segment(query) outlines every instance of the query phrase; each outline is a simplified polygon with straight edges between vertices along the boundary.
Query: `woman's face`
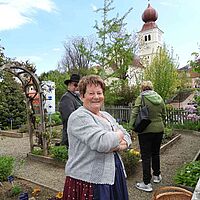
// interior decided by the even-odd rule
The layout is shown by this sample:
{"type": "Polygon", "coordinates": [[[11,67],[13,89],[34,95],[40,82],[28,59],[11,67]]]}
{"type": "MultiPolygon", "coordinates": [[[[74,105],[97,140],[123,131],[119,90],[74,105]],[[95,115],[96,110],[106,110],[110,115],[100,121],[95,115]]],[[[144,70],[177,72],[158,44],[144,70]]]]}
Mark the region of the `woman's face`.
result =
{"type": "Polygon", "coordinates": [[[81,96],[83,102],[83,106],[92,112],[96,114],[100,111],[101,107],[103,104],[104,100],[104,96],[103,91],[100,85],[95,86],[97,85],[91,84],[93,85],[87,85],[86,89],[86,93],[85,94],[81,96]]]}

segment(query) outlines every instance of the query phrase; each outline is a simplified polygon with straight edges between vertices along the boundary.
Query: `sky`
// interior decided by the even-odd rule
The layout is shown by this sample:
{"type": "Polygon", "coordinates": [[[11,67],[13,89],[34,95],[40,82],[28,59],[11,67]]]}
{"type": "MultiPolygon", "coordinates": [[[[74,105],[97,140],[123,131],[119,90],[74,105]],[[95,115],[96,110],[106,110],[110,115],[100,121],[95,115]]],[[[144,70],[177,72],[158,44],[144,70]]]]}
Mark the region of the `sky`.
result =
{"type": "MultiPolygon", "coordinates": [[[[28,60],[36,65],[36,73],[39,75],[44,72],[57,69],[58,64],[61,60],[64,54],[64,43],[74,37],[88,37],[97,35],[94,28],[95,20],[100,23],[101,17],[100,13],[95,12],[96,9],[103,7],[104,0],[0,0],[0,45],[5,48],[4,53],[6,57],[15,58],[19,61],[24,61],[28,60]]],[[[115,9],[111,12],[115,16],[118,12],[120,17],[132,7],[133,9],[126,19],[127,26],[126,27],[128,32],[131,33],[140,31],[144,23],[141,18],[142,14],[147,7],[149,2],[158,13],[158,19],[156,22],[157,26],[164,32],[163,39],[169,50],[173,48],[174,57],[178,58],[181,67],[186,65],[188,60],[192,59],[191,54],[193,51],[199,52],[198,46],[200,43],[200,16],[199,12],[200,4],[200,0],[149,0],[114,0],[113,6],[115,9]]]]}

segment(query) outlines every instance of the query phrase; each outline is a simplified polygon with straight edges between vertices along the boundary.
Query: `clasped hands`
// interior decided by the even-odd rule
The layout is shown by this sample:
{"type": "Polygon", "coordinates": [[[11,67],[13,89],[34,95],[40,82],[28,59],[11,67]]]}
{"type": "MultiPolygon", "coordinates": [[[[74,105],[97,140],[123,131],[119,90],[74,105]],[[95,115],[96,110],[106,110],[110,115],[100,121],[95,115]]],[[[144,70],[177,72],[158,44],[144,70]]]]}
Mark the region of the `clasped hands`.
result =
{"type": "Polygon", "coordinates": [[[128,145],[126,141],[124,139],[124,135],[122,131],[121,130],[117,130],[116,133],[119,139],[119,145],[113,149],[111,150],[114,151],[122,151],[126,149],[127,149],[128,145]]]}

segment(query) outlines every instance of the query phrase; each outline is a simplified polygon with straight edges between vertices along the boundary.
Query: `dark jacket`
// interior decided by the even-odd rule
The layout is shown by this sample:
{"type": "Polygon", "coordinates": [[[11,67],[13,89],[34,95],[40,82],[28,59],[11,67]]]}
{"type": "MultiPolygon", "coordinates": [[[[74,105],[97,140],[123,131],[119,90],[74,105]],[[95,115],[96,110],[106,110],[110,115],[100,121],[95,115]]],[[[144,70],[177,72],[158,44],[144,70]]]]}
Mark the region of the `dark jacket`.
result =
{"type": "Polygon", "coordinates": [[[68,145],[67,127],[68,119],[71,113],[77,109],[81,106],[82,106],[82,102],[78,96],[78,95],[69,91],[67,91],[62,97],[60,101],[59,107],[59,111],[61,115],[63,126],[62,142],[60,143],[63,145],[68,145]]]}
{"type": "Polygon", "coordinates": [[[143,132],[144,133],[151,132],[155,133],[164,131],[164,123],[166,115],[166,111],[165,104],[162,98],[159,94],[154,91],[150,90],[148,90],[143,92],[138,96],[135,102],[135,104],[132,110],[131,118],[130,122],[130,126],[134,127],[135,121],[141,105],[141,95],[145,96],[144,97],[145,104],[148,105],[149,109],[149,115],[151,122],[148,126],[143,132]]]}

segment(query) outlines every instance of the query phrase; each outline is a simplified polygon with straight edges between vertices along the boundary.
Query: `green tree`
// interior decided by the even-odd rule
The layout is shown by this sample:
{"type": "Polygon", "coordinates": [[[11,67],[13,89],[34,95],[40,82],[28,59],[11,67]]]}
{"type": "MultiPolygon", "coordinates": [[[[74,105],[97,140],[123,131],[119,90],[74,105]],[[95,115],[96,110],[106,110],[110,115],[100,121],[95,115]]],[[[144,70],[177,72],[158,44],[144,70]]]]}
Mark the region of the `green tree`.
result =
{"type": "Polygon", "coordinates": [[[4,48],[0,45],[0,65],[2,65],[4,61],[5,57],[3,52],[4,48]]]}
{"type": "Polygon", "coordinates": [[[111,6],[113,5],[113,0],[104,0],[104,4],[102,8],[97,9],[96,12],[102,14],[102,19],[100,23],[96,21],[94,28],[96,29],[97,36],[96,49],[95,54],[92,55],[93,62],[95,62],[99,67],[99,74],[103,79],[107,81],[108,88],[106,92],[106,104],[115,104],[126,105],[132,101],[134,97],[134,93],[133,88],[129,87],[127,78],[128,76],[128,68],[133,64],[134,53],[136,45],[132,35],[126,31],[126,25],[125,20],[128,14],[131,12],[132,8],[130,8],[121,18],[118,13],[117,15],[111,18],[112,15],[115,8],[111,6]],[[123,92],[126,91],[126,94],[123,92]]]}
{"type": "Polygon", "coordinates": [[[194,60],[189,61],[190,65],[193,67],[194,71],[200,73],[200,54],[196,52],[194,52],[193,51],[192,56],[194,56],[194,60]]]}
{"type": "MultiPolygon", "coordinates": [[[[0,121],[2,128],[10,127],[11,123],[10,121],[12,118],[12,124],[13,128],[17,128],[21,125],[25,123],[26,123],[27,118],[25,97],[21,86],[14,78],[13,75],[5,71],[0,71],[0,121]]],[[[5,48],[0,45],[0,67],[5,63],[13,61],[11,59],[6,57],[4,54],[4,49],[5,48]]]]}
{"type": "Polygon", "coordinates": [[[125,82],[124,85],[123,89],[121,89],[121,84],[119,81],[115,80],[116,81],[112,81],[112,82],[107,88],[105,95],[106,96],[105,101],[105,105],[122,105],[127,106],[134,101],[136,97],[138,94],[137,90],[137,86],[129,86],[127,82],[127,80],[120,80],[125,82]]]}
{"type": "Polygon", "coordinates": [[[94,28],[96,29],[98,39],[97,39],[95,55],[93,55],[93,60],[99,65],[101,69],[100,74],[103,78],[115,77],[121,80],[125,80],[127,77],[127,71],[133,60],[133,55],[135,44],[131,39],[131,34],[127,34],[126,27],[125,19],[130,12],[131,12],[132,8],[131,8],[120,18],[118,13],[117,16],[110,19],[108,17],[114,9],[112,6],[114,0],[104,0],[104,4],[103,8],[99,8],[96,12],[102,12],[102,20],[100,24],[96,21],[94,28]]]}
{"type": "Polygon", "coordinates": [[[144,74],[144,79],[147,80],[151,80],[154,86],[154,90],[160,94],[164,100],[168,100],[167,99],[172,97],[172,95],[176,92],[177,88],[180,84],[178,78],[177,66],[173,57],[173,51],[171,54],[167,49],[165,45],[164,47],[159,49],[157,53],[153,59],[150,65],[145,69],[144,74]]]}
{"type": "Polygon", "coordinates": [[[13,75],[7,72],[1,72],[2,81],[0,83],[0,122],[4,128],[6,127],[10,127],[11,125],[11,119],[13,128],[17,128],[21,125],[25,123],[26,123],[27,119],[26,107],[26,103],[24,94],[20,84],[14,79],[13,75]]]}
{"type": "Polygon", "coordinates": [[[178,87],[182,90],[186,89],[187,88],[191,87],[191,84],[192,82],[190,78],[188,78],[187,71],[184,70],[182,71],[179,70],[178,76],[179,82],[179,86],[178,87]]]}

